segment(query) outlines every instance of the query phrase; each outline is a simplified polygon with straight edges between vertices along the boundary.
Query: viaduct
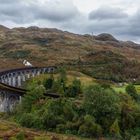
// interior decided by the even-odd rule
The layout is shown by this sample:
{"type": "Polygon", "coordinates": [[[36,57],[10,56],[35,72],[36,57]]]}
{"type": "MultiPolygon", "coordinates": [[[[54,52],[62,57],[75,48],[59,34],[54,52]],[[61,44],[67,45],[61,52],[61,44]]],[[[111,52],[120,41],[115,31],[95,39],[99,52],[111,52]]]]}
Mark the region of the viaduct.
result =
{"type": "MultiPolygon", "coordinates": [[[[21,99],[21,98],[26,92],[26,90],[22,88],[21,88],[23,83],[27,80],[38,75],[47,73],[51,73],[55,72],[56,68],[57,67],[53,67],[49,66],[51,67],[30,67],[17,69],[9,70],[1,72],[0,73],[0,112],[7,112],[12,110],[18,101],[19,103],[21,99]]],[[[56,94],[53,94],[45,93],[46,96],[49,96],[54,98],[58,98],[60,96],[56,94]]]]}

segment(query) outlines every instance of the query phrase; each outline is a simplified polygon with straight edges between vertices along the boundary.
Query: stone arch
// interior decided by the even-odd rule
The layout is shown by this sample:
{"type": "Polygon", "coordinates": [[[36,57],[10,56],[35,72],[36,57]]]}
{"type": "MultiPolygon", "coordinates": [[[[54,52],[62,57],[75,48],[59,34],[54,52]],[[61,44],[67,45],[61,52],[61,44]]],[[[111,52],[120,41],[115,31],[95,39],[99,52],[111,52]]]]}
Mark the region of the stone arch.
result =
{"type": "Polygon", "coordinates": [[[15,107],[19,100],[19,97],[16,95],[10,95],[8,101],[8,105],[9,111],[12,111],[14,107],[15,107]]]}

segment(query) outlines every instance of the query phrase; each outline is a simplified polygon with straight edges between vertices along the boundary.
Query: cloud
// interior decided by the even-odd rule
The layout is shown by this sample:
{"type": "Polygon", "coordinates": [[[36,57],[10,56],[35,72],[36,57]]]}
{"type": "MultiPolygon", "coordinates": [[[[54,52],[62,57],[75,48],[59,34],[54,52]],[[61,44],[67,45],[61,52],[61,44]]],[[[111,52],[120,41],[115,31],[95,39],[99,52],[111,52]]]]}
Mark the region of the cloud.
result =
{"type": "Polygon", "coordinates": [[[128,21],[130,17],[121,9],[117,8],[107,7],[101,7],[89,13],[88,18],[89,16],[89,25],[87,26],[87,30],[90,31],[97,32],[95,33],[102,32],[107,32],[112,33],[117,35],[122,34],[124,29],[126,29],[129,25],[128,21]]]}
{"type": "Polygon", "coordinates": [[[9,0],[3,1],[5,2],[0,1],[0,19],[3,20],[9,20],[18,23],[18,24],[36,22],[34,21],[41,20],[49,20],[55,22],[57,22],[69,20],[79,14],[79,12],[78,10],[73,4],[70,0],[60,0],[46,1],[44,5],[42,5],[37,1],[33,3],[28,3],[28,1],[26,0],[25,1],[15,0],[13,3],[9,0]]]}
{"type": "Polygon", "coordinates": [[[64,21],[69,20],[76,17],[79,13],[79,12],[76,6],[74,6],[72,2],[68,0],[60,0],[62,1],[58,0],[60,1],[56,0],[52,0],[54,1],[51,1],[47,3],[46,4],[45,6],[41,6],[37,8],[36,6],[36,10],[37,9],[35,17],[37,17],[37,18],[45,20],[46,19],[56,22],[64,21]]]}
{"type": "Polygon", "coordinates": [[[130,35],[135,36],[139,37],[140,35],[140,23],[139,25],[140,21],[140,9],[138,9],[136,13],[130,18],[129,17],[128,25],[129,23],[129,28],[124,32],[127,34],[132,34],[130,35]]]}
{"type": "Polygon", "coordinates": [[[10,21],[20,24],[20,23],[24,23],[28,22],[30,23],[33,18],[33,12],[32,14],[33,7],[30,7],[32,6],[26,4],[19,0],[13,0],[14,2],[9,1],[11,0],[7,0],[5,1],[0,3],[0,20],[3,21],[10,21]]]}
{"type": "Polygon", "coordinates": [[[105,32],[110,33],[116,36],[120,39],[130,40],[132,39],[136,41],[137,41],[140,35],[140,24],[139,26],[140,18],[140,10],[139,10],[133,14],[132,15],[128,15],[123,9],[108,7],[101,7],[89,13],[88,18],[89,16],[89,23],[86,28],[87,31],[91,31],[97,33],[97,34],[100,33],[105,32]]]}
{"type": "Polygon", "coordinates": [[[105,7],[101,7],[96,10],[92,11],[89,15],[89,19],[93,20],[98,19],[96,20],[100,20],[115,19],[120,19],[128,17],[128,15],[123,11],[119,8],[105,7]]]}
{"type": "Polygon", "coordinates": [[[19,2],[19,0],[11,0],[13,1],[9,0],[0,0],[1,5],[2,4],[6,4],[15,3],[19,2]]]}

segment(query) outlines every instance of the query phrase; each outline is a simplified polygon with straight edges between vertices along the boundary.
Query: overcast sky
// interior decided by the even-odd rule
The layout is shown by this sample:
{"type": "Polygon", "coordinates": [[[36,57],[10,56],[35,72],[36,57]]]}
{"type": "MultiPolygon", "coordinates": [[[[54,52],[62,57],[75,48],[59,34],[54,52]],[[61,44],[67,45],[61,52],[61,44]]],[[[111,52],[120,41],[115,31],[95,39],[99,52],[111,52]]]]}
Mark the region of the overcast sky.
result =
{"type": "Polygon", "coordinates": [[[64,30],[70,31],[75,33],[90,34],[93,32],[93,34],[108,33],[115,35],[118,38],[124,40],[132,40],[140,43],[140,0],[0,0],[0,24],[7,26],[11,28],[13,27],[26,26],[24,27],[31,26],[47,27],[54,28],[58,28],[64,30]]]}

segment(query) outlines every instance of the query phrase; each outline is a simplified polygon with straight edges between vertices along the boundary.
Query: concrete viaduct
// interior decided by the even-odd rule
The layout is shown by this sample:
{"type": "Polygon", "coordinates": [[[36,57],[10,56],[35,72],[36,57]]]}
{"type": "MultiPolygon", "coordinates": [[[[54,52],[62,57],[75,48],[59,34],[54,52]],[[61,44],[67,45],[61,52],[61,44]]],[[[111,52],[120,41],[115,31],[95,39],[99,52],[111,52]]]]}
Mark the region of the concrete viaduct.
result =
{"type": "MultiPolygon", "coordinates": [[[[48,73],[52,73],[56,71],[56,67],[26,67],[28,68],[24,68],[9,70],[1,72],[0,73],[0,112],[7,112],[12,110],[16,104],[16,103],[20,101],[22,96],[26,93],[26,90],[22,88],[21,87],[24,82],[29,79],[38,75],[48,73]]],[[[46,96],[49,96],[54,98],[58,98],[59,96],[56,94],[50,94],[45,93],[46,96]]]]}

